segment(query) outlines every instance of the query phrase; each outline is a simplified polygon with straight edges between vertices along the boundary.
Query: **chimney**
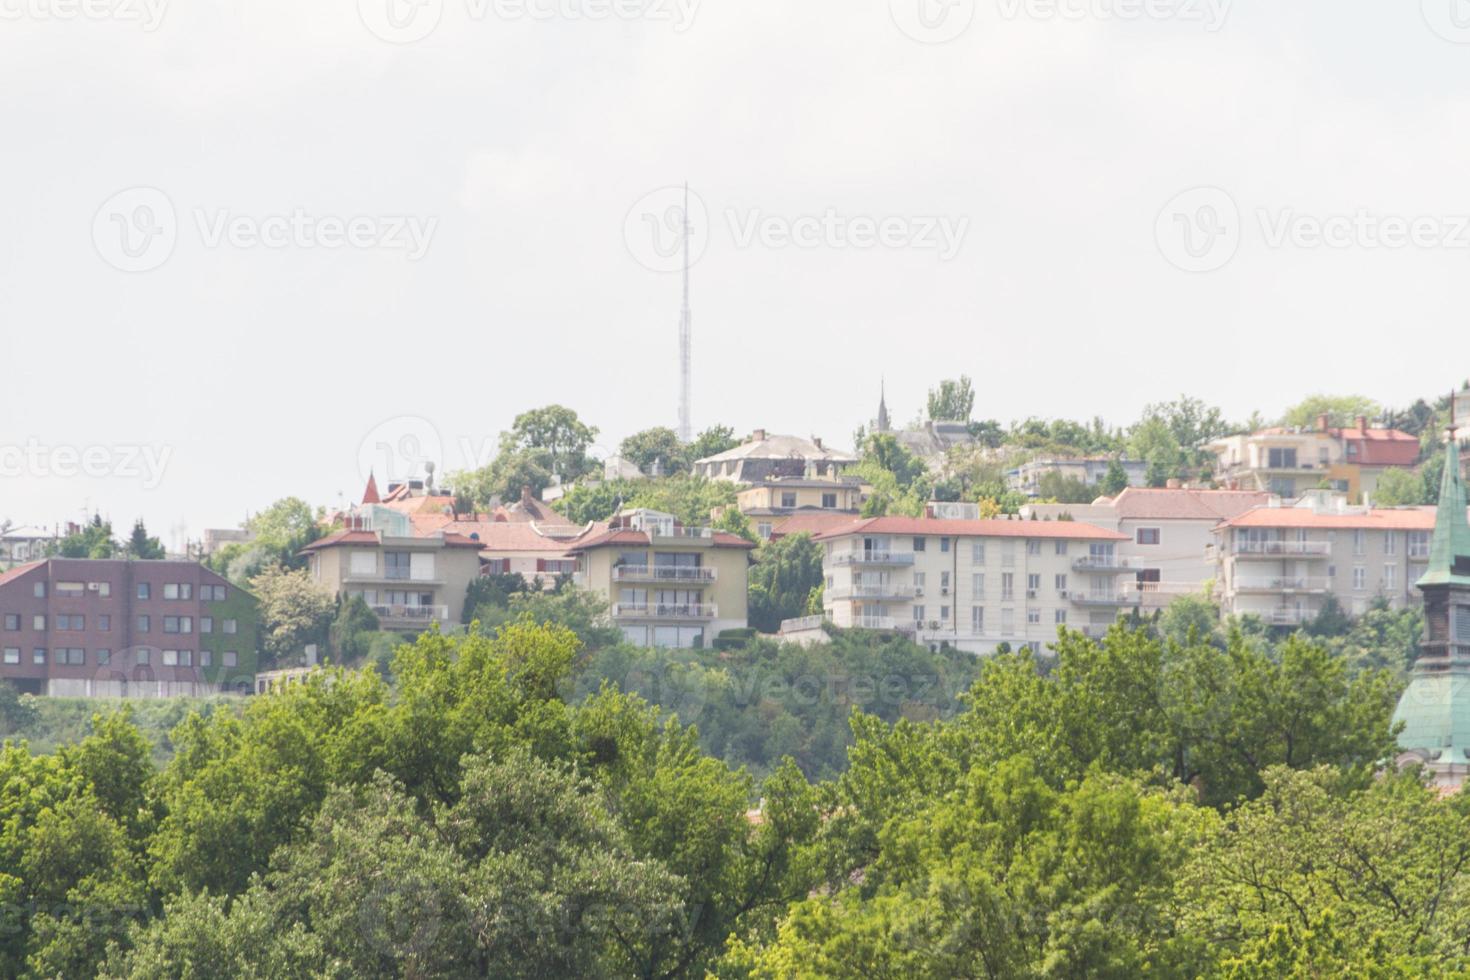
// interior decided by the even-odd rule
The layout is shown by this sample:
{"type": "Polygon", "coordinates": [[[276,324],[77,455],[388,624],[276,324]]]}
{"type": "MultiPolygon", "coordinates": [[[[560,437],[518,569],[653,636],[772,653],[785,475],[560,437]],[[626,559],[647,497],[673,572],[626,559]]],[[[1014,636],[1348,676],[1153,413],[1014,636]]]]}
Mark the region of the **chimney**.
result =
{"type": "Polygon", "coordinates": [[[758,442],[762,442],[766,440],[766,430],[762,428],[758,429],[755,429],[752,435],[752,441],[758,442]]]}
{"type": "Polygon", "coordinates": [[[1359,415],[1357,418],[1357,426],[1360,431],[1366,432],[1368,427],[1367,422],[1368,422],[1367,417],[1363,415],[1359,415]]]}
{"type": "Polygon", "coordinates": [[[1330,427],[1330,416],[1324,412],[1317,417],[1317,430],[1321,432],[1326,432],[1330,427]]]}
{"type": "Polygon", "coordinates": [[[523,485],[521,489],[521,498],[520,498],[522,505],[529,505],[532,501],[532,493],[530,485],[523,485]]]}
{"type": "Polygon", "coordinates": [[[812,436],[812,441],[816,448],[820,450],[824,449],[821,437],[816,436],[812,436]]]}

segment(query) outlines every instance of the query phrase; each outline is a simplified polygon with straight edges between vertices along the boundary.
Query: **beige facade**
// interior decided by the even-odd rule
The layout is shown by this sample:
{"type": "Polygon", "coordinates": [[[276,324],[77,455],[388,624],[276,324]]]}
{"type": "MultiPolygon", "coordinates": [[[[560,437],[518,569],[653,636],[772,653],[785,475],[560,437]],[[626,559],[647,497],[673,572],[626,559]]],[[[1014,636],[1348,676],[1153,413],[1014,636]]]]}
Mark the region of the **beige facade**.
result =
{"type": "Polygon", "coordinates": [[[1284,498],[1299,498],[1314,490],[1325,489],[1345,494],[1350,500],[1359,501],[1375,492],[1380,475],[1388,469],[1414,466],[1420,452],[1417,438],[1392,429],[1370,428],[1367,419],[1359,417],[1356,428],[1332,428],[1325,417],[1319,418],[1315,429],[1274,428],[1215,440],[1206,447],[1217,456],[1216,478],[1239,489],[1268,491],[1284,498]]]}
{"type": "Polygon", "coordinates": [[[1100,637],[1121,613],[1138,606],[1140,593],[1129,586],[1133,571],[1119,551],[1125,535],[1078,521],[960,520],[885,518],[864,521],[817,536],[824,547],[824,613],[836,626],[899,630],[934,648],[942,643],[977,654],[992,653],[1000,643],[1039,649],[1054,641],[1061,625],[1100,637]]]}
{"type": "Polygon", "coordinates": [[[778,478],[834,479],[857,462],[856,456],[827,447],[817,438],[807,439],[795,436],[770,434],[759,428],[741,445],[725,452],[696,461],[692,467],[693,474],[709,479],[751,485],[778,478]]]}
{"type": "Polygon", "coordinates": [[[737,496],[737,509],[747,517],[761,540],[770,540],[783,520],[796,515],[816,515],[845,514],[856,517],[862,505],[865,489],[858,481],[836,479],[820,480],[791,478],[767,480],[744,489],[737,496]]]}
{"type": "Polygon", "coordinates": [[[468,586],[480,573],[479,543],[460,534],[440,532],[414,537],[405,518],[374,506],[355,519],[357,527],[332,534],[306,547],[310,574],[321,587],[335,594],[361,597],[378,617],[383,630],[420,632],[437,623],[443,629],[460,622],[468,586]]]}
{"type": "Polygon", "coordinates": [[[645,647],[708,648],[720,631],[747,626],[747,574],[751,544],[736,535],[680,525],[670,515],[649,511],[637,511],[615,517],[611,527],[574,542],[568,552],[577,559],[576,584],[607,598],[613,619],[629,642],[645,647]]]}
{"type": "Polygon", "coordinates": [[[1222,525],[1215,532],[1221,606],[1226,614],[1255,615],[1276,626],[1295,627],[1310,621],[1321,611],[1328,597],[1334,595],[1345,613],[1359,616],[1381,597],[1395,609],[1421,601],[1415,585],[1426,569],[1434,522],[1433,508],[1333,508],[1316,499],[1299,506],[1256,509],[1222,525]]]}

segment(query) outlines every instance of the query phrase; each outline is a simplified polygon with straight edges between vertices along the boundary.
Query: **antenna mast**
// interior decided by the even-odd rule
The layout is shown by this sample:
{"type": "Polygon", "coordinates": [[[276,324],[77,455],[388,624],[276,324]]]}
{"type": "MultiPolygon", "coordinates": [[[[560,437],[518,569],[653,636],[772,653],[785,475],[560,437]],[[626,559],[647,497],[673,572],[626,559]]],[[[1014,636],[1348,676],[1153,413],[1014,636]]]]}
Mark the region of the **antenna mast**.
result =
{"type": "Polygon", "coordinates": [[[683,228],[683,299],[679,329],[680,367],[680,397],[678,423],[678,435],[681,442],[688,443],[692,441],[691,406],[691,366],[692,314],[690,306],[690,239],[692,234],[688,206],[689,191],[687,181],[684,188],[684,202],[681,217],[683,228]]]}

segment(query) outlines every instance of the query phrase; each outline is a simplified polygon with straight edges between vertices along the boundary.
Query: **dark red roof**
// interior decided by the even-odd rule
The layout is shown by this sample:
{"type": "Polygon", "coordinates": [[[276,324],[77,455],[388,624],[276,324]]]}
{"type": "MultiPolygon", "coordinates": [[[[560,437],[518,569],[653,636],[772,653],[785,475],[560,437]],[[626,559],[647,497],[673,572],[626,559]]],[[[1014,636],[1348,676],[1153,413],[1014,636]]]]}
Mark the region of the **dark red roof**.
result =
{"type": "Polygon", "coordinates": [[[376,504],[381,502],[379,492],[375,480],[375,475],[371,471],[361,502],[364,504],[376,504]]]}

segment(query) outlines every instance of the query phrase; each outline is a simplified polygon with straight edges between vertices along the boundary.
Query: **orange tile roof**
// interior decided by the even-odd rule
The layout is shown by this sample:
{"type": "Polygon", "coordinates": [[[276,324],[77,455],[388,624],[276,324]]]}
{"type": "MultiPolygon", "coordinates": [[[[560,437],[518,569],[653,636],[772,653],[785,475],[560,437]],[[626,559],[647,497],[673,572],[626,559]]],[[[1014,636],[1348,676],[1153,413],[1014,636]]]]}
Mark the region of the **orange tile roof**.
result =
{"type": "Polygon", "coordinates": [[[15,579],[32,570],[45,564],[45,560],[41,560],[22,564],[0,574],[0,585],[15,579]]]}
{"type": "Polygon", "coordinates": [[[855,523],[864,519],[852,514],[834,513],[827,512],[797,514],[772,521],[771,538],[777,538],[800,533],[817,534],[855,523]]]}
{"type": "Polygon", "coordinates": [[[1264,507],[1255,509],[1223,523],[1220,528],[1267,528],[1349,530],[1433,530],[1435,522],[1435,511],[1434,507],[1384,508],[1357,514],[1323,514],[1306,508],[1264,507]]]}
{"type": "Polygon", "coordinates": [[[1210,490],[1204,489],[1131,488],[1123,490],[1112,502],[1119,519],[1196,520],[1228,520],[1254,508],[1268,505],[1272,495],[1263,491],[1210,490]]]}
{"type": "MultiPolygon", "coordinates": [[[[646,545],[650,543],[649,535],[644,531],[626,528],[609,529],[593,530],[593,532],[569,543],[567,553],[572,554],[599,547],[619,544],[646,545]]],[[[712,540],[712,546],[718,548],[754,549],[756,545],[737,535],[727,532],[715,531],[712,539],[688,539],[690,544],[703,540],[712,540]]]]}
{"type": "Polygon", "coordinates": [[[860,534],[935,535],[971,537],[1044,538],[1078,540],[1130,540],[1128,535],[1081,522],[1070,521],[1012,520],[953,520],[900,517],[880,517],[861,520],[850,525],[831,529],[816,535],[817,540],[828,540],[860,534]]]}

